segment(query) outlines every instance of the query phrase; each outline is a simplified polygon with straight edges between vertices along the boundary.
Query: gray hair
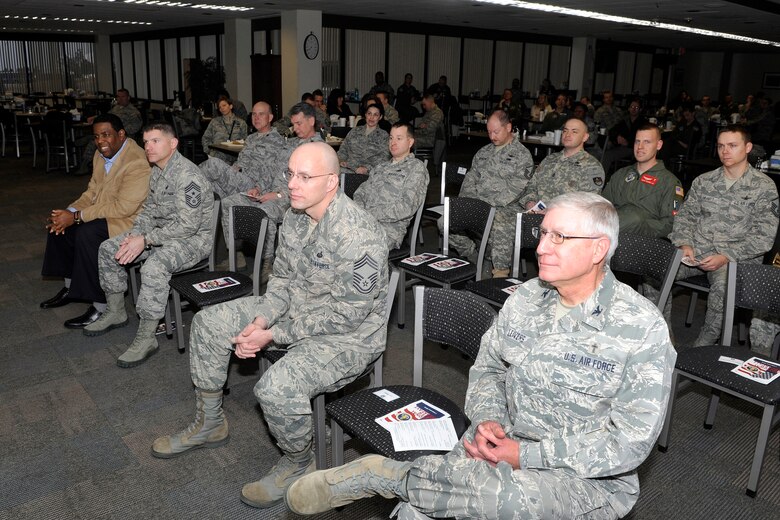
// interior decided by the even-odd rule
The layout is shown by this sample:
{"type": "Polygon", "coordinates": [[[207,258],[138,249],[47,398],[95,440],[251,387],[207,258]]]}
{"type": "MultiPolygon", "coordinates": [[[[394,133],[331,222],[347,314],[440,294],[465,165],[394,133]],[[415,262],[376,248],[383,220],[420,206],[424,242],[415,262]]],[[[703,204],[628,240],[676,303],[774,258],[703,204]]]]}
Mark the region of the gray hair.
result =
{"type": "Polygon", "coordinates": [[[588,192],[569,192],[554,198],[547,205],[548,211],[555,208],[560,208],[574,211],[579,214],[578,219],[582,232],[591,235],[604,235],[610,240],[610,246],[604,263],[608,265],[618,245],[619,227],[619,220],[617,212],[612,203],[600,195],[588,192]]]}

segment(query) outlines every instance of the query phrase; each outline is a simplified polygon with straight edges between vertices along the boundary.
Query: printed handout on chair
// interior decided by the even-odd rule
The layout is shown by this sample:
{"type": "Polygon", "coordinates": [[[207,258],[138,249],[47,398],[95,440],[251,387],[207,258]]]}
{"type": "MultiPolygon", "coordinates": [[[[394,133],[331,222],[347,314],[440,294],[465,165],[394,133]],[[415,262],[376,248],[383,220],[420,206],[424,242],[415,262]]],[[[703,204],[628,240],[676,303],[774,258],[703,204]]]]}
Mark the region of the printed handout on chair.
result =
{"type": "Polygon", "coordinates": [[[510,295],[511,295],[522,285],[522,281],[521,283],[517,283],[501,289],[504,292],[510,295]]]}
{"type": "Polygon", "coordinates": [[[451,417],[449,413],[424,400],[420,400],[397,409],[381,417],[374,419],[378,424],[389,431],[391,423],[414,421],[419,421],[433,419],[438,419],[446,417],[451,417]]]}
{"type": "Polygon", "coordinates": [[[535,213],[545,211],[547,207],[545,203],[544,202],[540,200],[531,208],[527,210],[526,209],[526,213],[535,213]]]}
{"type": "Polygon", "coordinates": [[[469,265],[468,261],[457,258],[447,258],[430,264],[430,267],[439,271],[446,271],[464,266],[469,265]]]}
{"type": "Polygon", "coordinates": [[[755,357],[752,357],[733,369],[732,372],[740,376],[757,382],[765,385],[770,383],[780,377],[780,364],[755,357]]]}
{"type": "Polygon", "coordinates": [[[226,288],[235,285],[240,285],[240,282],[230,277],[222,277],[197,283],[192,285],[199,293],[205,293],[226,288]]]}
{"type": "Polygon", "coordinates": [[[423,253],[418,255],[407,258],[401,261],[401,263],[413,266],[416,266],[437,258],[445,258],[445,256],[440,254],[432,253],[423,253]]]}
{"type": "Polygon", "coordinates": [[[458,439],[450,416],[442,418],[422,421],[412,421],[391,423],[390,432],[394,447],[396,452],[418,450],[450,451],[457,443],[458,439]]]}

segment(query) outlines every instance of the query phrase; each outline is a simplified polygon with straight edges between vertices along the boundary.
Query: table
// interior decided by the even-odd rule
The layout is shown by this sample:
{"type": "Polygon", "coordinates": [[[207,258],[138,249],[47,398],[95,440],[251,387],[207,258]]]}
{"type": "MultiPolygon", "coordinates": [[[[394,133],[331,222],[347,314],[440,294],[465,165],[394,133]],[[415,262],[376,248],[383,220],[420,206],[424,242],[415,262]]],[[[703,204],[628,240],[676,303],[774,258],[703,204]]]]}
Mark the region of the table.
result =
{"type": "MultiPolygon", "coordinates": [[[[238,156],[244,148],[245,144],[237,144],[222,142],[209,145],[210,149],[221,151],[231,155],[238,156]]],[[[335,150],[339,149],[343,140],[336,138],[329,138],[325,141],[335,150]]]]}

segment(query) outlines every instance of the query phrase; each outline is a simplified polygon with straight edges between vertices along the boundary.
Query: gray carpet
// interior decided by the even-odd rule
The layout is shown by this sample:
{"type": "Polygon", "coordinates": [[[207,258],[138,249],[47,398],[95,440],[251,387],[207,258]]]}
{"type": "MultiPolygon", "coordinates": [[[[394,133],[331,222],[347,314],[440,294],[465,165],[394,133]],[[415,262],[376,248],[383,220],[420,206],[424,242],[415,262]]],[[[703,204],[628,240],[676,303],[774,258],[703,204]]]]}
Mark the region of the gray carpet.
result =
{"type": "MultiPolygon", "coordinates": [[[[190,423],[194,404],[186,354],[179,354],[173,341],[160,336],[160,352],[147,363],[130,371],[117,368],[114,361],[132,338],[137,320],[98,339],[62,328],[62,321],[83,312],[83,303],[52,310],[41,310],[37,304],[57,292],[61,282],[41,279],[40,268],[45,239],[43,225],[49,209],[64,206],[81,192],[89,179],[31,168],[30,158],[0,158],[0,203],[4,216],[0,225],[0,440],[0,519],[64,519],[293,518],[282,505],[262,512],[243,505],[238,498],[241,486],[262,476],[280,455],[269,435],[251,390],[257,378],[257,362],[232,363],[229,380],[232,393],[225,398],[225,410],[230,422],[231,440],[224,448],[197,451],[171,461],[151,458],[150,446],[155,437],[176,431],[190,423]]],[[[675,415],[669,452],[654,452],[640,468],[642,495],[630,518],[743,519],[776,518],[780,502],[780,436],[776,430],[771,437],[757,499],[745,497],[744,493],[760,418],[757,408],[724,397],[713,430],[701,428],[707,394],[692,384],[681,391],[675,415]]],[[[459,356],[428,344],[425,355],[425,384],[462,404],[468,366],[459,356]]],[[[407,292],[407,328],[400,330],[391,325],[385,364],[386,384],[411,384],[412,308],[411,292],[407,292]]],[[[386,519],[394,503],[377,499],[362,502],[321,518],[358,519],[386,519]]],[[[675,332],[679,342],[690,343],[701,323],[703,303],[691,330],[681,323],[688,296],[681,291],[675,298],[675,332]]],[[[356,457],[364,448],[350,442],[347,459],[356,457]]],[[[427,246],[435,243],[431,229],[426,230],[427,246]]]]}

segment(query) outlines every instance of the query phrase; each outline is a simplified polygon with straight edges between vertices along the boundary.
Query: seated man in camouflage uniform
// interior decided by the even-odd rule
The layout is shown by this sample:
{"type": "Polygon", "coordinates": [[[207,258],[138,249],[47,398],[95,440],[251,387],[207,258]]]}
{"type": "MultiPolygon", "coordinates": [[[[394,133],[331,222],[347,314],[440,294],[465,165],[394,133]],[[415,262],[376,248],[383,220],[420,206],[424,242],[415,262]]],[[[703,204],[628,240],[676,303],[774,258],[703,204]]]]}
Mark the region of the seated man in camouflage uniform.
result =
{"type": "MultiPolygon", "coordinates": [[[[470,168],[465,177],[458,196],[480,199],[495,207],[496,213],[489,241],[493,265],[493,277],[508,277],[514,240],[506,240],[505,237],[513,237],[516,224],[516,212],[521,209],[519,199],[533,175],[534,167],[531,154],[512,132],[512,124],[507,113],[502,110],[495,110],[487,121],[487,130],[492,143],[481,148],[474,157],[470,168]]],[[[466,236],[450,234],[450,244],[464,257],[472,256],[476,251],[474,242],[466,236]]]]}
{"type": "Polygon", "coordinates": [[[289,206],[289,199],[282,173],[288,154],[285,139],[270,125],[273,118],[270,104],[260,101],[252,107],[252,124],[257,131],[246,138],[245,146],[232,166],[216,157],[209,158],[199,166],[204,175],[212,184],[213,190],[221,197],[222,219],[222,228],[227,242],[229,225],[230,208],[237,205],[245,205],[259,207],[268,215],[268,230],[265,238],[263,267],[266,280],[273,255],[277,223],[281,221],[283,214],[289,206]]]}
{"type": "Polygon", "coordinates": [[[384,228],[387,238],[388,250],[400,248],[410,222],[426,197],[429,175],[423,163],[410,152],[414,142],[414,131],[409,123],[395,123],[391,129],[389,147],[392,158],[389,162],[383,162],[371,170],[369,179],[358,187],[353,196],[354,201],[375,217],[384,228]]]}
{"type": "Polygon", "coordinates": [[[331,147],[323,143],[310,143],[297,148],[290,158],[287,174],[291,203],[280,229],[280,242],[273,273],[264,296],[243,298],[204,309],[195,316],[190,337],[190,363],[197,403],[194,423],[181,432],[155,440],[151,452],[158,458],[170,458],[196,448],[220,446],[228,441],[228,425],[222,410],[222,392],[232,351],[240,358],[253,358],[264,348],[285,348],[289,352],[267,370],[254,389],[270,431],[283,451],[283,457],[262,480],[244,486],[241,497],[245,503],[262,509],[282,501],[285,489],[300,476],[313,470],[311,396],[338,390],[359,376],[384,351],[386,339],[385,310],[388,287],[388,266],[384,232],[377,221],[338,190],[338,159],[331,147]]]}
{"type": "MultiPolygon", "coordinates": [[[[718,154],[723,166],[695,178],[681,209],[675,218],[670,239],[674,245],[682,249],[685,265],[681,265],[677,274],[677,279],[706,274],[710,285],[704,324],[692,346],[714,345],[720,340],[728,261],[761,263],[763,255],[771,249],[778,227],[778,192],[773,180],[750,165],[747,158],[752,148],[750,134],[741,126],[732,125],[723,130],[717,138],[718,154]]],[[[671,298],[664,313],[671,318],[671,298]]]]}
{"type": "Polygon", "coordinates": [[[437,104],[432,95],[427,95],[421,100],[421,105],[424,111],[421,122],[416,126],[415,131],[416,139],[418,148],[423,147],[429,148],[434,146],[437,130],[443,126],[444,118],[444,114],[437,104]]]}
{"type": "Polygon", "coordinates": [[[684,192],[681,183],[677,177],[665,168],[663,161],[657,159],[657,154],[664,144],[661,138],[661,133],[657,126],[648,122],[637,130],[633,146],[636,163],[622,168],[614,173],[604,189],[603,196],[613,203],[618,212],[621,231],[657,238],[666,238],[671,231],[674,219],[682,204],[684,192]]]}
{"type": "MultiPolygon", "coordinates": [[[[563,150],[549,155],[541,162],[521,197],[520,206],[528,210],[532,208],[540,201],[546,203],[561,194],[577,191],[600,193],[604,185],[604,171],[599,161],[584,151],[584,143],[589,139],[589,133],[585,122],[576,118],[570,118],[563,124],[562,137],[563,150]]],[[[513,238],[505,237],[511,242],[513,238]]]]}
{"type": "Polygon", "coordinates": [[[203,176],[198,168],[177,151],[178,142],[173,128],[168,123],[153,123],[144,128],[144,147],[147,159],[153,165],[149,185],[149,195],[129,232],[107,240],[101,244],[98,255],[100,284],[106,295],[107,309],[98,320],[83,329],[85,336],[99,336],[128,323],[124,297],[128,278],[126,266],[134,262],[144,260],[141,270],[141,286],[136,307],[140,320],[135,338],[130,346],[117,360],[118,367],[129,368],[141,364],[159,349],[154,331],[164,314],[168,299],[170,278],[173,273],[193,266],[209,255],[213,242],[211,227],[213,208],[213,194],[210,184],[203,176]]]}
{"type": "Polygon", "coordinates": [[[637,468],[652,451],[663,424],[676,356],[662,315],[649,301],[615,278],[608,263],[618,244],[618,217],[612,205],[597,194],[574,192],[552,200],[538,233],[539,278],[523,283],[507,301],[492,326],[483,337],[478,356],[470,372],[465,411],[472,424],[450,454],[423,456],[411,462],[394,461],[377,455],[366,456],[344,466],[307,475],[288,488],[285,501],[293,512],[311,515],[373,495],[400,498],[399,520],[446,517],[491,519],[508,518],[571,518],[612,519],[627,515],[640,495],[637,468]]]}

